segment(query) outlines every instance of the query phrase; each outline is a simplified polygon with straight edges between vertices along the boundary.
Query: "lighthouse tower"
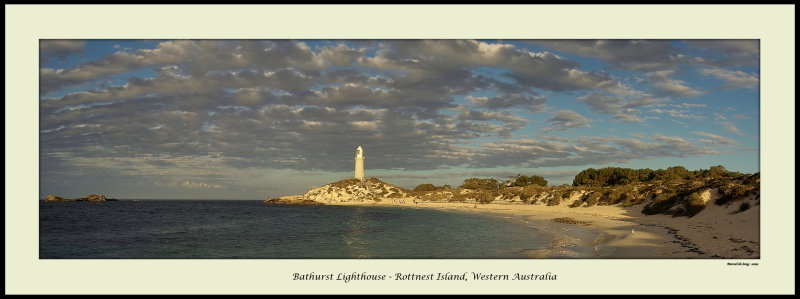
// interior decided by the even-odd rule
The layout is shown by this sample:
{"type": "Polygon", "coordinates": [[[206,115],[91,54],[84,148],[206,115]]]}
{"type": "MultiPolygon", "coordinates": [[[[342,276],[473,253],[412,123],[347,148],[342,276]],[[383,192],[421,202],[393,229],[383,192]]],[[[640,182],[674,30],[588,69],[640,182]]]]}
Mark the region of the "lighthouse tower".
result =
{"type": "Polygon", "coordinates": [[[356,151],[355,162],[355,178],[360,179],[358,180],[364,181],[365,178],[364,173],[364,159],[363,150],[361,146],[359,146],[356,151]]]}

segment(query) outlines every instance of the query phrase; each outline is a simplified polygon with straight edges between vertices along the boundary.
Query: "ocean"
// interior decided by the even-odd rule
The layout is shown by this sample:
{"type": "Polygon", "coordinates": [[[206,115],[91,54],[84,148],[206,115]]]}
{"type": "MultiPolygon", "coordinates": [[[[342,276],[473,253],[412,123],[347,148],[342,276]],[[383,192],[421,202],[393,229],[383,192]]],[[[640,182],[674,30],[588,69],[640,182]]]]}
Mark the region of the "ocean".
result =
{"type": "Polygon", "coordinates": [[[378,259],[508,259],[525,258],[524,251],[547,248],[549,242],[545,234],[534,227],[492,215],[397,207],[266,205],[261,201],[231,200],[124,200],[108,202],[40,202],[39,219],[39,259],[353,259],[357,258],[378,259]]]}

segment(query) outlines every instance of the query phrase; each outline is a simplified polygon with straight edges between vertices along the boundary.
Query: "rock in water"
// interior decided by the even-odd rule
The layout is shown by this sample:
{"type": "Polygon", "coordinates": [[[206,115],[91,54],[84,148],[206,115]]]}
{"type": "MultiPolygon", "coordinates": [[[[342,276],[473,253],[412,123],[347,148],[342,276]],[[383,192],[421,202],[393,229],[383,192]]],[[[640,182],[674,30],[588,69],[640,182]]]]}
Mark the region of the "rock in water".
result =
{"type": "Polygon", "coordinates": [[[102,201],[106,201],[106,197],[104,195],[92,194],[88,194],[85,199],[86,201],[97,202],[102,201]]]}
{"type": "Polygon", "coordinates": [[[61,202],[66,201],[68,200],[64,200],[66,199],[50,194],[52,195],[48,195],[45,199],[45,202],[61,202]]]}
{"type": "Polygon", "coordinates": [[[108,198],[103,195],[95,194],[90,194],[83,198],[67,199],[57,196],[51,194],[45,198],[45,202],[74,202],[81,201],[96,202],[115,201],[119,201],[113,198],[108,198]]]}
{"type": "Polygon", "coordinates": [[[264,201],[265,204],[282,204],[303,205],[322,205],[322,203],[311,200],[305,199],[299,196],[286,196],[281,198],[269,199],[264,201]]]}

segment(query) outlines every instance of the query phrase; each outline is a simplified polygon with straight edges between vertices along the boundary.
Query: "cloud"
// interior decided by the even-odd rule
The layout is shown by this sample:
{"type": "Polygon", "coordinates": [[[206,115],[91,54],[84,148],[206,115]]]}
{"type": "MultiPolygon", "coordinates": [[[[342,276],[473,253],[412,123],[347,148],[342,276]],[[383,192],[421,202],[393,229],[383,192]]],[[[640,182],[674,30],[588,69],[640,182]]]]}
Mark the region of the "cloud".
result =
{"type": "Polygon", "coordinates": [[[681,98],[698,96],[708,92],[691,87],[688,83],[672,76],[683,66],[705,66],[698,71],[701,75],[719,78],[725,82],[725,88],[754,88],[758,86],[758,78],[756,74],[726,69],[732,67],[742,67],[759,66],[759,40],[689,40],[678,42],[666,40],[558,40],[536,42],[548,48],[596,58],[605,61],[615,68],[630,71],[644,72],[653,89],[654,95],[681,98]]]}
{"type": "MultiPolygon", "coordinates": [[[[229,71],[245,68],[256,69],[284,69],[291,68],[303,72],[317,73],[323,66],[322,58],[301,42],[285,41],[262,41],[246,40],[236,41],[214,40],[178,40],[159,43],[154,49],[142,49],[132,52],[120,51],[93,61],[83,63],[68,69],[56,69],[44,68],[40,69],[40,89],[44,94],[70,86],[88,82],[146,68],[159,68],[167,66],[181,66],[180,71],[195,78],[206,75],[210,72],[229,71]]],[[[332,57],[326,47],[322,49],[328,58],[332,57]]],[[[348,53],[340,49],[336,53],[348,53]]]]}
{"type": "Polygon", "coordinates": [[[695,131],[692,133],[709,138],[711,138],[711,140],[702,140],[705,142],[714,145],[732,145],[737,144],[737,142],[729,138],[705,132],[699,132],[695,131]]]}
{"type": "Polygon", "coordinates": [[[559,40],[555,41],[545,41],[537,42],[544,46],[552,49],[593,57],[604,60],[613,66],[620,69],[636,71],[650,71],[657,70],[672,69],[676,67],[675,57],[673,53],[677,51],[668,40],[559,40]]]}
{"type": "Polygon", "coordinates": [[[690,87],[684,81],[671,78],[675,72],[674,70],[667,70],[663,71],[658,71],[647,73],[646,75],[650,83],[654,88],[657,94],[678,98],[693,97],[703,94],[703,92],[690,87]]]}
{"type": "Polygon", "coordinates": [[[595,112],[613,115],[614,119],[622,122],[639,123],[644,122],[644,118],[640,117],[641,111],[634,108],[651,105],[664,100],[645,96],[640,97],[627,101],[621,98],[610,96],[595,92],[576,98],[585,103],[595,112]]]}
{"type": "Polygon", "coordinates": [[[642,123],[646,120],[645,119],[635,114],[620,113],[614,115],[614,119],[619,121],[631,123],[642,123]]]}
{"type": "Polygon", "coordinates": [[[525,168],[530,167],[547,167],[578,166],[594,164],[609,164],[626,163],[638,159],[655,159],[669,157],[692,157],[716,154],[716,150],[695,143],[687,139],[676,136],[667,136],[656,134],[648,140],[610,136],[602,137],[582,137],[571,139],[563,139],[558,141],[525,139],[509,140],[498,143],[483,144],[475,157],[474,167],[491,167],[512,166],[525,168]]]}
{"type": "Polygon", "coordinates": [[[75,54],[83,53],[87,42],[86,40],[39,40],[39,46],[40,54],[48,56],[53,56],[61,58],[75,54]]]}
{"type": "Polygon", "coordinates": [[[555,126],[554,130],[564,131],[571,128],[590,128],[591,126],[588,119],[575,112],[571,110],[559,110],[550,117],[548,121],[551,125],[555,126]]]}
{"type": "Polygon", "coordinates": [[[719,121],[721,122],[714,122],[717,124],[721,125],[726,131],[739,135],[743,135],[743,134],[736,125],[729,121],[723,121],[725,122],[719,121]]]}
{"type": "Polygon", "coordinates": [[[659,114],[666,114],[673,118],[677,118],[693,120],[702,120],[706,118],[701,115],[692,114],[686,109],[665,109],[655,108],[657,109],[652,109],[647,112],[659,114]]]}
{"type": "Polygon", "coordinates": [[[225,187],[219,184],[210,184],[203,182],[194,182],[186,180],[178,185],[183,188],[198,189],[225,189],[225,187]]]}
{"type": "Polygon", "coordinates": [[[509,108],[517,106],[523,107],[533,112],[539,112],[544,110],[546,99],[542,97],[528,95],[514,94],[505,94],[490,98],[484,97],[479,97],[467,96],[466,99],[474,105],[478,107],[496,110],[509,108]]]}
{"type": "Polygon", "coordinates": [[[549,52],[534,52],[518,48],[510,44],[491,44],[484,42],[468,40],[404,40],[383,42],[374,57],[363,57],[359,59],[359,66],[381,70],[394,69],[404,72],[405,76],[399,77],[396,83],[405,87],[420,87],[429,88],[436,86],[453,90],[472,90],[476,87],[485,87],[506,88],[510,86],[505,82],[484,76],[473,76],[477,71],[472,68],[499,68],[503,70],[503,77],[516,83],[515,92],[529,91],[533,88],[554,91],[585,90],[598,88],[612,92],[630,92],[630,88],[625,86],[607,74],[598,72],[588,72],[578,69],[579,65],[575,62],[549,52]],[[443,85],[442,78],[450,78],[459,80],[449,80],[443,85]]]}
{"type": "Polygon", "coordinates": [[[742,71],[737,71],[718,68],[704,68],[699,71],[699,73],[705,76],[712,76],[723,81],[723,88],[730,89],[737,89],[741,88],[752,89],[758,88],[760,80],[757,74],[751,73],[746,73],[742,71]]]}
{"type": "Polygon", "coordinates": [[[755,39],[749,40],[737,39],[721,40],[687,40],[683,41],[690,49],[705,52],[703,56],[696,56],[691,59],[692,63],[717,67],[759,66],[760,50],[759,40],[755,39]]]}

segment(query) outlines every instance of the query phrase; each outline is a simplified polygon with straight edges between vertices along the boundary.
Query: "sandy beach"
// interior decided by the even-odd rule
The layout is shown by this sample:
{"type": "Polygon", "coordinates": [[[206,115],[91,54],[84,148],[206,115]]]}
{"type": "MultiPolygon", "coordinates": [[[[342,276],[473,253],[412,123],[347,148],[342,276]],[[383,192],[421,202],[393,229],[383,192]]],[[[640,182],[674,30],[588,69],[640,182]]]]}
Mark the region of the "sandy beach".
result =
{"type": "Polygon", "coordinates": [[[645,215],[641,213],[642,206],[625,207],[615,206],[600,206],[569,208],[568,201],[556,206],[548,206],[540,204],[502,203],[481,204],[452,202],[415,202],[413,198],[391,200],[335,203],[339,205],[388,206],[411,208],[426,208],[465,213],[485,213],[534,226],[550,235],[552,240],[549,248],[525,253],[533,258],[585,258],[648,259],[691,258],[704,259],[713,258],[744,259],[759,258],[759,205],[740,213],[732,214],[734,207],[719,206],[709,203],[704,211],[691,218],[665,215],[645,215]]]}

